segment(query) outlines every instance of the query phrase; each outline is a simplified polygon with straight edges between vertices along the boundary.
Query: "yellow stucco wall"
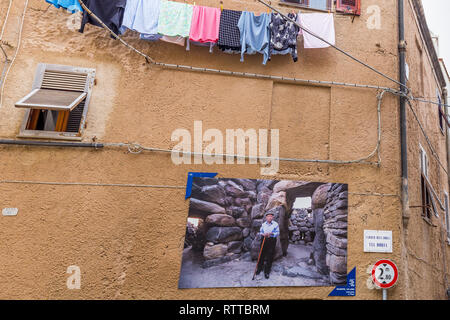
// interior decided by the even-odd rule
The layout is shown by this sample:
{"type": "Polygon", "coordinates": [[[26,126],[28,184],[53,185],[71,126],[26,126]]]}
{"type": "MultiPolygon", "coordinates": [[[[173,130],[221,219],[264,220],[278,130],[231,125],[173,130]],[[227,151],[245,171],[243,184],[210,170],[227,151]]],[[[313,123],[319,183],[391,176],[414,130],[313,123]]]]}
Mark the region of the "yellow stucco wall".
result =
{"type": "MultiPolygon", "coordinates": [[[[381,291],[367,289],[367,268],[381,257],[396,261],[401,272],[398,284],[389,294],[391,298],[443,298],[443,287],[431,281],[442,274],[441,256],[432,256],[439,241],[436,229],[431,229],[433,236],[428,237],[429,227],[424,225],[417,210],[413,210],[407,238],[408,249],[429,262],[433,267],[409,257],[407,266],[409,283],[405,281],[401,240],[402,236],[398,98],[386,93],[382,106],[381,166],[308,164],[282,162],[276,176],[260,176],[260,165],[173,165],[169,154],[147,152],[137,155],[127,153],[125,149],[108,148],[101,150],[14,146],[0,146],[0,180],[158,185],[177,186],[181,188],[155,188],[15,183],[0,183],[0,208],[11,207],[20,209],[17,217],[0,217],[0,298],[79,299],[325,299],[333,287],[197,289],[178,290],[178,281],[188,205],[183,196],[188,171],[218,172],[220,177],[283,179],[349,183],[348,271],[357,266],[357,299],[380,299],[381,291]],[[393,254],[363,253],[363,229],[393,230],[393,254]],[[82,275],[81,290],[68,290],[66,269],[71,265],[80,266],[82,275]],[[434,283],[424,288],[426,280],[434,283]]],[[[16,139],[25,111],[14,107],[15,102],[29,92],[38,62],[96,68],[96,80],[88,113],[83,142],[91,142],[94,137],[100,142],[136,142],[149,147],[172,149],[171,133],[179,127],[193,131],[194,120],[203,120],[203,129],[280,129],[280,157],[351,160],[367,156],[376,145],[377,131],[376,90],[303,86],[272,81],[167,70],[146,64],[144,59],[109,37],[106,31],[89,25],[83,34],[67,29],[66,22],[70,15],[39,0],[30,0],[24,26],[20,51],[9,74],[0,111],[0,138],[16,139]]],[[[394,87],[393,83],[356,64],[333,49],[305,50],[299,47],[299,61],[294,64],[289,56],[276,56],[264,67],[261,55],[247,56],[242,64],[238,57],[191,46],[190,52],[179,46],[160,42],[146,43],[129,34],[124,39],[156,60],[163,62],[311,79],[340,81],[394,87]]],[[[368,29],[366,8],[382,1],[364,0],[361,17],[335,16],[337,42],[339,46],[394,78],[398,75],[397,46],[397,9],[394,1],[383,0],[381,29],[368,29]]],[[[25,1],[14,1],[3,40],[9,43],[8,54],[12,56],[17,45],[19,21],[25,1]]],[[[224,1],[225,8],[266,12],[265,8],[251,1],[224,1]]],[[[428,124],[445,165],[445,137],[434,134],[438,127],[431,120],[428,124]]],[[[418,156],[410,156],[411,180],[416,182],[418,175],[418,156]]],[[[410,140],[423,138],[410,117],[410,140]]],[[[9,1],[0,0],[0,26],[4,20],[9,1]]],[[[416,203],[418,187],[411,182],[410,203],[416,203]]],[[[196,1],[201,5],[219,6],[215,1],[196,1]]],[[[447,184],[441,171],[439,191],[447,184]]],[[[407,27],[415,34],[408,10],[407,27]]],[[[431,73],[426,77],[434,93],[431,73]]],[[[413,74],[416,61],[408,60],[413,74]]],[[[411,142],[410,153],[416,153],[415,144],[411,142]]],[[[420,116],[428,117],[424,109],[420,116]]]]}

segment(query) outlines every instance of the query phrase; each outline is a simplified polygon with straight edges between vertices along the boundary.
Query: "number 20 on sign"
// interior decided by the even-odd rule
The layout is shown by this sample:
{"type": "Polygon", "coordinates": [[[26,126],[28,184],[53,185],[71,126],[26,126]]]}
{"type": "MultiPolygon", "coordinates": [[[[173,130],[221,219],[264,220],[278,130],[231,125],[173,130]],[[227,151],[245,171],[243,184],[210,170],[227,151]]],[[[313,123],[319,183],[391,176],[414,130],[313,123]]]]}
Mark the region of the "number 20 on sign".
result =
{"type": "Polygon", "coordinates": [[[392,261],[388,260],[380,260],[373,265],[372,274],[372,279],[375,284],[382,289],[386,289],[390,288],[395,285],[398,278],[398,270],[396,265],[392,261]]]}

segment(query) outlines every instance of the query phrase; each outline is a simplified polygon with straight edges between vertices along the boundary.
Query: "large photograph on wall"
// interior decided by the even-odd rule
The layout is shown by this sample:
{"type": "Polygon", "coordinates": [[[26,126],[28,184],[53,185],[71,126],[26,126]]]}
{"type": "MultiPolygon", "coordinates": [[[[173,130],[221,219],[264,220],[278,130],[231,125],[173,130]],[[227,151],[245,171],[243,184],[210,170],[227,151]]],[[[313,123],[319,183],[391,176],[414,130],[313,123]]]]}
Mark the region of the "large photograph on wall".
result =
{"type": "Polygon", "coordinates": [[[179,288],[257,287],[288,286],[333,286],[346,284],[347,265],[348,186],[344,184],[282,180],[264,180],[213,178],[194,178],[192,186],[179,282],[179,288]]]}

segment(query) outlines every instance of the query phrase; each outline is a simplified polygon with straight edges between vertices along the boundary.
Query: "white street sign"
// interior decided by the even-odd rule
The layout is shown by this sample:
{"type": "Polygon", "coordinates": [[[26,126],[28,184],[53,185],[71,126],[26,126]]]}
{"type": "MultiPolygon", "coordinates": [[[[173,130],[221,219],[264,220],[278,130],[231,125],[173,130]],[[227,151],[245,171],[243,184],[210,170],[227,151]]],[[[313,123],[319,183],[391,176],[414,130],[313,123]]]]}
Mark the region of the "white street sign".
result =
{"type": "Polygon", "coordinates": [[[368,230],[364,230],[364,252],[375,252],[388,253],[392,253],[392,231],[368,230]]]}

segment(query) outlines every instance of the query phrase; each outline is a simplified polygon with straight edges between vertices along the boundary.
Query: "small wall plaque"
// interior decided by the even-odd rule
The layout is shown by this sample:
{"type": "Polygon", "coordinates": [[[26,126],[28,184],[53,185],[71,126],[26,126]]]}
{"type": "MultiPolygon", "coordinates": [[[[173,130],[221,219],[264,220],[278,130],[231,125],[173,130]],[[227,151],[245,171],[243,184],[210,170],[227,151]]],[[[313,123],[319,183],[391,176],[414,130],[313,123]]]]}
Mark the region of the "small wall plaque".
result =
{"type": "Polygon", "coordinates": [[[4,208],[2,211],[3,216],[16,216],[18,213],[18,208],[4,208]]]}

